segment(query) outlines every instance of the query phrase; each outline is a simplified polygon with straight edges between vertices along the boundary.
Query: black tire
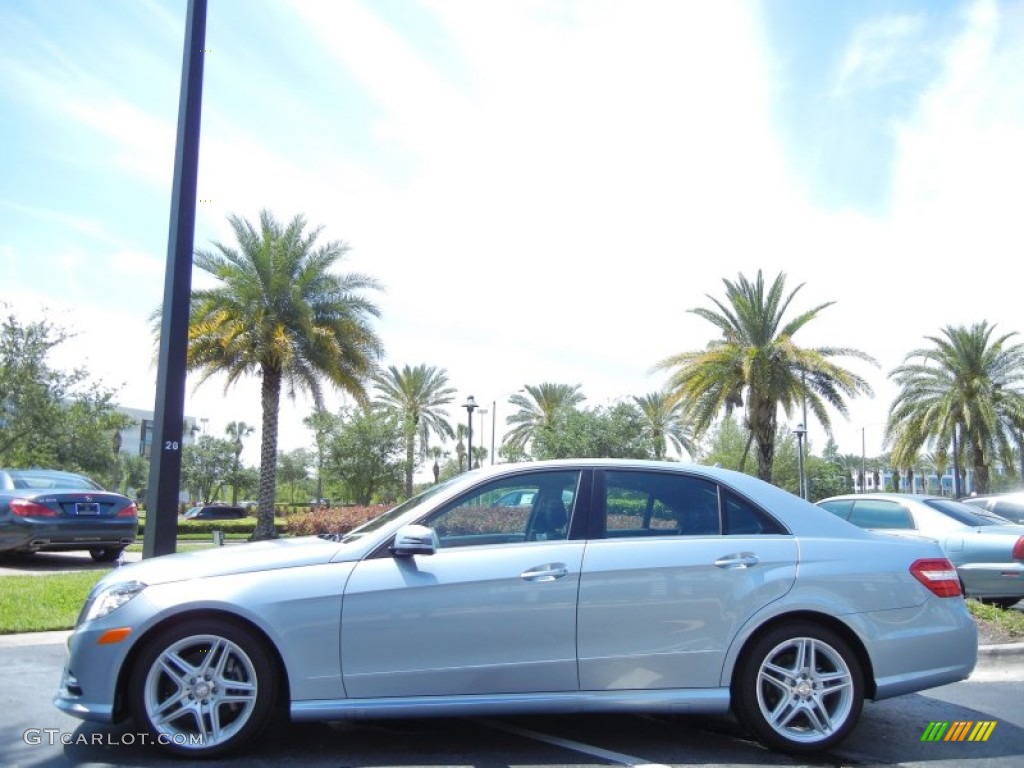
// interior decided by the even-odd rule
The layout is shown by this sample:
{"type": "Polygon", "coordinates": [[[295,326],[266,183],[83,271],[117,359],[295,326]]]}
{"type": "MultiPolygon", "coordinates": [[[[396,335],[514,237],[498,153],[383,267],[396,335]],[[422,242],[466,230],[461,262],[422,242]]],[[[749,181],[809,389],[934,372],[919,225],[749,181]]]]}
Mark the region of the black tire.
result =
{"type": "Polygon", "coordinates": [[[1020,602],[1021,598],[1017,597],[1010,597],[1006,598],[982,598],[981,601],[984,604],[991,605],[1003,609],[1008,609],[1020,602]]]}
{"type": "Polygon", "coordinates": [[[115,562],[123,551],[124,547],[100,547],[90,549],[89,554],[94,561],[101,562],[115,562]]]}
{"type": "Polygon", "coordinates": [[[737,667],[732,686],[732,707],[737,717],[762,743],[773,749],[796,754],[810,754],[828,749],[842,741],[857,724],[863,704],[863,674],[860,663],[848,644],[840,635],[828,628],[807,621],[800,621],[778,626],[767,631],[747,648],[737,667]]]}
{"type": "Polygon", "coordinates": [[[160,632],[146,644],[136,661],[130,676],[129,701],[132,715],[163,751],[180,756],[203,758],[218,756],[244,747],[265,729],[273,715],[279,687],[278,673],[264,642],[249,630],[231,621],[213,618],[189,620],[160,632]]]}

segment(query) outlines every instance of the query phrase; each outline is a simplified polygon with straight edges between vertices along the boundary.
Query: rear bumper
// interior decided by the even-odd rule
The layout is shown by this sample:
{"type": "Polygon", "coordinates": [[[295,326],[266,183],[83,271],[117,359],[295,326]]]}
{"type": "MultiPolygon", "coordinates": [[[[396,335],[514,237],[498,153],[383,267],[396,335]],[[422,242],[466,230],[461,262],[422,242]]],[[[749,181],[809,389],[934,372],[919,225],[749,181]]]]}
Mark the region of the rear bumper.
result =
{"type": "Polygon", "coordinates": [[[85,521],[76,520],[73,525],[42,520],[28,519],[13,521],[6,525],[0,540],[0,549],[8,551],[67,551],[109,547],[122,547],[132,544],[138,535],[138,520],[112,518],[108,520],[97,519],[85,521]]]}
{"type": "Polygon", "coordinates": [[[878,700],[935,687],[967,679],[977,663],[977,627],[962,598],[932,598],[919,607],[875,612],[858,615],[858,631],[873,639],[869,645],[875,682],[874,699],[878,700]]]}

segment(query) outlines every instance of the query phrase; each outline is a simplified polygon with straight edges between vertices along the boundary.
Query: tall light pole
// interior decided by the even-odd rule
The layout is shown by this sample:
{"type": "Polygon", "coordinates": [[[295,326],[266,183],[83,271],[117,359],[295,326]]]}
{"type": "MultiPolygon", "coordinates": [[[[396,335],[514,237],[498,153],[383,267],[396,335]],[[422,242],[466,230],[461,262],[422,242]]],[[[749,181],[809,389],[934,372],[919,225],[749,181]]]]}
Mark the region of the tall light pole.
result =
{"type": "MultiPolygon", "coordinates": [[[[802,396],[803,426],[805,431],[805,440],[807,433],[807,427],[808,421],[807,417],[806,370],[802,369],[801,372],[802,396]]],[[[809,481],[805,474],[801,487],[801,495],[805,500],[809,500],[809,481]]]]}
{"type": "Polygon", "coordinates": [[[866,448],[865,427],[862,427],[862,451],[860,493],[866,493],[866,448]]]}
{"type": "Polygon", "coordinates": [[[952,438],[953,456],[952,455],[953,465],[953,489],[954,499],[958,499],[962,496],[961,489],[959,457],[958,432],[959,432],[958,423],[955,422],[952,438]]]}
{"type": "Polygon", "coordinates": [[[488,414],[488,409],[481,407],[477,410],[480,417],[480,441],[481,449],[485,449],[485,421],[484,417],[488,414]]]}
{"type": "Polygon", "coordinates": [[[473,420],[473,412],[478,406],[474,398],[471,394],[463,406],[468,411],[468,432],[467,441],[468,445],[467,452],[467,471],[472,469],[472,440],[473,430],[472,426],[473,420]]]}
{"type": "Polygon", "coordinates": [[[804,456],[803,441],[806,434],[806,430],[803,424],[798,424],[794,432],[798,441],[798,471],[799,493],[800,497],[806,499],[805,485],[804,456]]]}

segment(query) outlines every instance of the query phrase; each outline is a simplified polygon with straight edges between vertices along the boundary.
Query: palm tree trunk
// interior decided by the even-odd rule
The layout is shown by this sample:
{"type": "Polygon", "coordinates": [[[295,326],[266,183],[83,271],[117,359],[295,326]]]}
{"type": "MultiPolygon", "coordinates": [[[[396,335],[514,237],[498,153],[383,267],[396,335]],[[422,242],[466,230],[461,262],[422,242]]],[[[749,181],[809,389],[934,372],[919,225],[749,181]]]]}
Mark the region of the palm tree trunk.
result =
{"type": "Polygon", "coordinates": [[[281,372],[264,367],[262,374],[261,394],[262,406],[261,461],[259,488],[259,507],[257,517],[257,524],[251,540],[273,539],[277,537],[274,521],[274,508],[276,477],[278,426],[281,379],[281,372]]]}
{"type": "Polygon", "coordinates": [[[776,423],[775,413],[777,406],[773,401],[759,401],[752,396],[747,400],[750,407],[749,423],[757,445],[758,478],[771,483],[774,458],[776,423]]]}
{"type": "Polygon", "coordinates": [[[405,431],[406,447],[405,488],[406,498],[411,498],[413,489],[414,457],[416,430],[416,424],[412,420],[407,418],[405,431]]]}
{"type": "Polygon", "coordinates": [[[974,474],[973,491],[980,495],[989,493],[989,468],[985,460],[983,451],[978,447],[973,447],[973,454],[974,474]]]}
{"type": "Polygon", "coordinates": [[[745,465],[754,436],[753,431],[748,431],[747,440],[741,458],[738,470],[741,472],[745,472],[745,465]]]}

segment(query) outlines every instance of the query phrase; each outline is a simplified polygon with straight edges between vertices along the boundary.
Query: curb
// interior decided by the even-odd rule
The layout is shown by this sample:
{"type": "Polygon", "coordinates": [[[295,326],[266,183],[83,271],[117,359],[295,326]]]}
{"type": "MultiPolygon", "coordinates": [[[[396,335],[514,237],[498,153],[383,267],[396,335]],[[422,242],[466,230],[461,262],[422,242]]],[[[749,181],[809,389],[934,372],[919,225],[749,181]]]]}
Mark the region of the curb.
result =
{"type": "Polygon", "coordinates": [[[989,661],[1004,660],[1024,660],[1024,642],[1019,643],[1010,643],[1004,644],[982,645],[978,646],[978,657],[980,663],[983,660],[989,661]]]}

